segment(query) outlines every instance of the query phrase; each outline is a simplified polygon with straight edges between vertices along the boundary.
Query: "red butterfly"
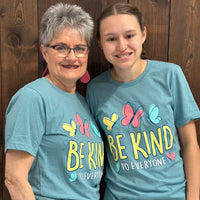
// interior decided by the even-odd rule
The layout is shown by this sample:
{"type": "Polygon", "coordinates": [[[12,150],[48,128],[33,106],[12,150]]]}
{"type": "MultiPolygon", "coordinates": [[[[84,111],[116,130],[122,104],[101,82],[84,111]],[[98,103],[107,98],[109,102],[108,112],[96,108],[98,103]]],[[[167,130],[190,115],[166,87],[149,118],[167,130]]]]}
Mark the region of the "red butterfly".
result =
{"type": "Polygon", "coordinates": [[[90,128],[88,123],[86,123],[84,124],[81,118],[78,114],[75,114],[75,118],[77,123],[79,126],[79,131],[83,134],[85,134],[89,139],[91,137],[89,131],[88,133],[89,128],[90,128]]]}
{"type": "Polygon", "coordinates": [[[132,107],[128,104],[124,105],[122,112],[122,113],[124,117],[122,120],[122,124],[125,126],[129,126],[131,123],[133,127],[139,127],[140,125],[139,119],[142,117],[143,113],[144,113],[142,109],[140,109],[134,114],[132,107]]]}

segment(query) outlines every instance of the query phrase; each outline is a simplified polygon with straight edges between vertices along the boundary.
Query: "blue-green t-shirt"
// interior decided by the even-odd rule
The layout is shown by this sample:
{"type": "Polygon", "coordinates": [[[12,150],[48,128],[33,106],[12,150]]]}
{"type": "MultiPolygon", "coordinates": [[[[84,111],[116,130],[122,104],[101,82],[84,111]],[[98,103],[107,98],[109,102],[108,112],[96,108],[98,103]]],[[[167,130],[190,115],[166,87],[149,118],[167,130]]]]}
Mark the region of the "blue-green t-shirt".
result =
{"type": "Polygon", "coordinates": [[[108,160],[105,179],[106,183],[106,188],[104,198],[106,200],[147,200],[184,200],[186,183],[178,136],[177,132],[177,128],[187,124],[190,120],[200,118],[200,112],[198,107],[195,102],[186,80],[180,67],[175,64],[148,60],[147,67],[141,76],[135,80],[127,83],[121,83],[116,81],[111,77],[110,70],[105,72],[96,78],[89,84],[87,92],[87,99],[92,112],[97,122],[101,127],[105,133],[106,139],[106,149],[108,160]]]}
{"type": "Polygon", "coordinates": [[[35,157],[33,164],[29,173],[29,181],[32,187],[34,193],[37,200],[51,200],[60,199],[67,200],[89,200],[99,199],[99,185],[102,175],[104,155],[103,143],[95,122],[91,116],[88,106],[83,98],[79,93],[71,94],[64,92],[52,84],[45,78],[41,78],[27,85],[18,91],[13,97],[8,106],[6,114],[5,145],[5,152],[9,149],[19,150],[28,152],[35,157]]]}

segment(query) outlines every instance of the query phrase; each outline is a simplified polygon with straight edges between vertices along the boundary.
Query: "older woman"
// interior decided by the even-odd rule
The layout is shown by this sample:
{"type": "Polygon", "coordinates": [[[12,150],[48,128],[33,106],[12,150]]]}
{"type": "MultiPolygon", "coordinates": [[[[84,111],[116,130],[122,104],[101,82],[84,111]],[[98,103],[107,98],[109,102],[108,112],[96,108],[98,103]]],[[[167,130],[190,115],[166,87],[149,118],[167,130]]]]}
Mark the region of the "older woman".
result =
{"type": "Polygon", "coordinates": [[[12,199],[17,200],[30,200],[35,199],[39,200],[60,199],[94,200],[99,198],[99,185],[102,173],[104,155],[103,148],[103,144],[99,132],[93,119],[90,114],[88,107],[84,99],[76,90],[76,83],[86,72],[90,40],[93,32],[93,22],[89,14],[76,5],[64,5],[60,3],[50,7],[45,13],[42,18],[40,35],[41,45],[41,52],[47,64],[48,69],[48,73],[45,77],[37,79],[20,89],[12,98],[7,109],[6,116],[5,147],[6,157],[5,184],[8,189],[12,199]]]}

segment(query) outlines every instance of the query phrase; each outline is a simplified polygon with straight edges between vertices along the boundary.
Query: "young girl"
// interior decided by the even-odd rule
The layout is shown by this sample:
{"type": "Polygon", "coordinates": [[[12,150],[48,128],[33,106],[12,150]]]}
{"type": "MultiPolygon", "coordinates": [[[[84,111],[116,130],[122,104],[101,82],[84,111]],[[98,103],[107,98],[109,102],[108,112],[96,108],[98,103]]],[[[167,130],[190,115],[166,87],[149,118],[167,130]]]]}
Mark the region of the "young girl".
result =
{"type": "Polygon", "coordinates": [[[118,199],[131,200],[142,200],[146,199],[151,200],[199,200],[199,151],[194,120],[200,118],[200,112],[198,107],[195,102],[187,82],[180,67],[175,64],[151,60],[142,59],[142,46],[146,39],[147,31],[143,23],[143,19],[142,15],[137,8],[131,7],[131,5],[122,3],[116,3],[104,11],[100,17],[97,26],[97,34],[100,45],[108,62],[112,64],[112,68],[96,78],[89,84],[87,92],[87,98],[92,112],[105,134],[106,138],[106,146],[108,161],[105,178],[106,186],[104,200],[114,200],[118,199]]]}

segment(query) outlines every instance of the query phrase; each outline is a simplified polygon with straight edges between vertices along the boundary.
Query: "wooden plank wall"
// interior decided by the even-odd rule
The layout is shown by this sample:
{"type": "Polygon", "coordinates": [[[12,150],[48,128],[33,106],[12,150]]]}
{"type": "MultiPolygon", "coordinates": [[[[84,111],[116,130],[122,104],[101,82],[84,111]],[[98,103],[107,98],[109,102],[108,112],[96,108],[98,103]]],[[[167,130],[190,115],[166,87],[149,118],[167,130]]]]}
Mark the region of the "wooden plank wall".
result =
{"type": "MultiPolygon", "coordinates": [[[[0,3],[0,90],[0,164],[0,199],[5,200],[9,200],[10,198],[6,189],[3,184],[4,176],[4,156],[3,152],[4,146],[4,127],[5,121],[4,117],[7,105],[13,95],[19,88],[40,76],[45,66],[44,62],[39,51],[39,43],[38,38],[39,22],[43,13],[49,6],[58,2],[73,4],[77,4],[81,6],[92,15],[95,21],[103,9],[109,4],[119,0],[65,0],[61,1],[57,0],[1,0],[0,3]]],[[[173,62],[181,66],[185,74],[195,98],[200,108],[200,85],[199,81],[200,67],[200,39],[199,35],[200,29],[200,0],[120,0],[137,6],[144,14],[148,30],[148,36],[145,45],[145,50],[147,58],[173,62]]],[[[105,60],[99,48],[96,39],[94,39],[91,49],[89,58],[88,69],[92,78],[99,74],[107,69],[105,60]]],[[[78,82],[78,89],[84,96],[86,86],[78,82]]],[[[198,137],[200,142],[200,122],[197,122],[198,137]]]]}

